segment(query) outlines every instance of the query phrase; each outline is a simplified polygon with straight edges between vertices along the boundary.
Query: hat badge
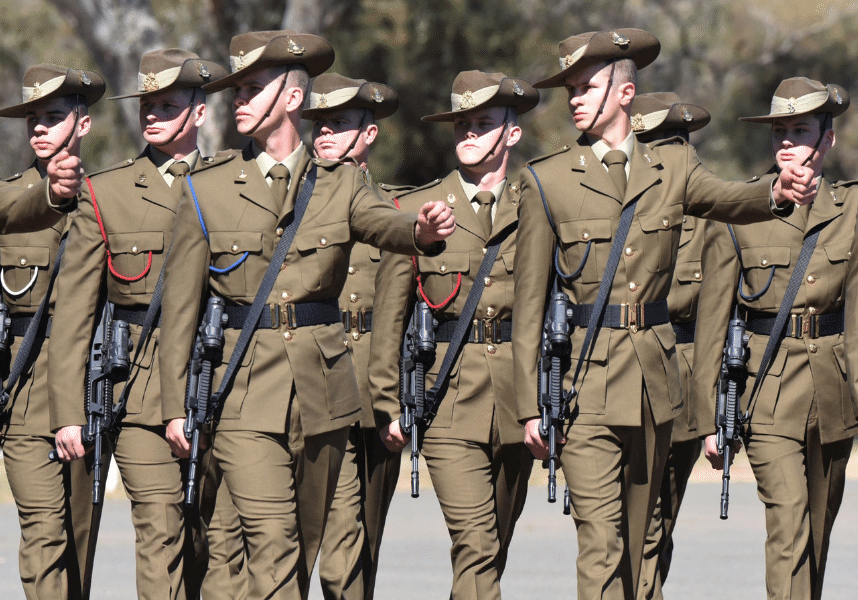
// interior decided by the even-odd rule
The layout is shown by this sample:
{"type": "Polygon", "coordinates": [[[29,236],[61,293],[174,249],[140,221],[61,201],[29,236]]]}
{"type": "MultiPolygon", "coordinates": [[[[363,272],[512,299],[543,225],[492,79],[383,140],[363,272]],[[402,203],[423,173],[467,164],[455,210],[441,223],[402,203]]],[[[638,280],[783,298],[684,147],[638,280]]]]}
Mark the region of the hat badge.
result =
{"type": "Polygon", "coordinates": [[[574,64],[575,60],[573,56],[571,55],[567,55],[559,60],[561,60],[561,67],[564,69],[571,67],[574,64]]]}
{"type": "Polygon", "coordinates": [[[843,101],[841,96],[836,88],[833,89],[833,90],[835,102],[840,105],[843,101]]]}
{"type": "Polygon", "coordinates": [[[373,89],[372,100],[377,103],[382,103],[384,99],[379,89],[374,87],[373,89]]]}
{"type": "Polygon", "coordinates": [[[468,90],[462,95],[459,106],[459,110],[465,110],[473,108],[476,106],[472,91],[468,90]]]}
{"type": "Polygon", "coordinates": [[[288,45],[289,52],[295,55],[302,55],[305,51],[304,47],[298,44],[290,38],[288,45]]]}
{"type": "Polygon", "coordinates": [[[642,114],[638,113],[631,117],[631,126],[633,131],[642,131],[646,128],[642,114]]]}
{"type": "Polygon", "coordinates": [[[624,46],[628,46],[630,42],[630,39],[615,32],[611,32],[612,41],[615,45],[623,47],[624,46]]]}
{"type": "Polygon", "coordinates": [[[160,87],[156,79],[155,73],[151,72],[146,75],[146,76],[143,82],[143,88],[145,92],[157,91],[160,87]]]}
{"type": "Polygon", "coordinates": [[[796,110],[796,100],[793,96],[788,99],[788,110],[790,114],[794,113],[796,110]]]}
{"type": "Polygon", "coordinates": [[[33,91],[31,92],[30,101],[40,98],[42,95],[42,91],[40,87],[40,83],[39,82],[35,82],[33,86],[33,91]]]}
{"type": "Polygon", "coordinates": [[[201,77],[205,79],[208,79],[212,76],[206,67],[202,62],[198,62],[197,64],[198,68],[198,72],[201,77]]]}
{"type": "Polygon", "coordinates": [[[80,78],[81,85],[82,84],[87,86],[92,84],[90,79],[84,71],[81,71],[80,78]]]}
{"type": "Polygon", "coordinates": [[[238,56],[238,60],[237,69],[241,69],[244,68],[244,52],[243,50],[239,50],[238,56]]]}
{"type": "Polygon", "coordinates": [[[687,107],[683,107],[682,112],[682,119],[687,122],[691,122],[693,119],[693,117],[691,113],[688,109],[687,107]]]}
{"type": "Polygon", "coordinates": [[[327,108],[328,106],[326,97],[323,93],[319,98],[317,108],[327,108]]]}
{"type": "Polygon", "coordinates": [[[524,91],[521,87],[517,82],[513,81],[513,92],[515,95],[522,96],[524,95],[524,91]]]}

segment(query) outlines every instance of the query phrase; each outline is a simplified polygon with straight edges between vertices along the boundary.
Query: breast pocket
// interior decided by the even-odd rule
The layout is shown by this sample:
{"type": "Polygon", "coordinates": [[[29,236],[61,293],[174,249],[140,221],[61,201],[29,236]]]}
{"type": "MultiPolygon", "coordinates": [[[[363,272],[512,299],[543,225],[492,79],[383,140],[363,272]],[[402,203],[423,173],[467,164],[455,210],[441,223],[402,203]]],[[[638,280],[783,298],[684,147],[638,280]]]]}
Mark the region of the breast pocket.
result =
{"type": "Polygon", "coordinates": [[[644,256],[644,264],[649,272],[654,273],[665,271],[671,267],[678,246],[681,233],[682,219],[681,207],[677,205],[675,209],[671,207],[667,207],[662,211],[639,215],[637,220],[642,234],[642,245],[644,256]]]}
{"type": "Polygon", "coordinates": [[[748,247],[741,250],[744,269],[744,283],[741,291],[746,297],[762,293],[755,308],[762,310],[770,310],[778,308],[785,290],[777,289],[773,278],[771,286],[767,289],[774,269],[790,267],[791,248],[787,246],[764,246],[762,247],[748,247]]]}
{"type": "MultiPolygon", "coordinates": [[[[243,258],[246,253],[250,255],[262,255],[263,235],[261,231],[211,231],[209,239],[211,254],[211,266],[220,271],[214,272],[220,284],[232,294],[239,296],[250,296],[255,294],[262,277],[262,273],[250,272],[247,260],[243,258]]],[[[263,265],[263,269],[268,265],[263,265]]]]}
{"type": "Polygon", "coordinates": [[[39,303],[46,290],[51,263],[50,248],[46,247],[12,246],[1,246],[0,251],[0,266],[2,270],[4,291],[3,298],[6,303],[12,305],[29,307],[39,303]]]}
{"type": "Polygon", "coordinates": [[[421,279],[424,293],[434,303],[442,303],[452,296],[458,285],[460,275],[467,275],[470,271],[470,253],[447,251],[438,256],[432,257],[422,256],[418,258],[418,267],[421,274],[421,279]]]}
{"type": "Polygon", "coordinates": [[[606,263],[607,255],[600,255],[608,252],[606,243],[612,239],[613,232],[610,218],[597,219],[575,220],[561,222],[557,224],[560,254],[558,263],[561,270],[567,276],[580,272],[575,280],[584,283],[600,282],[602,274],[599,265],[606,263]]]}
{"type": "Polygon", "coordinates": [[[828,288],[829,300],[833,303],[838,303],[842,301],[845,286],[846,274],[851,248],[851,239],[824,245],[824,251],[828,262],[825,266],[827,272],[821,275],[828,282],[828,288]]]}
{"type": "Polygon", "coordinates": [[[135,231],[133,232],[124,232],[108,233],[108,242],[110,249],[112,268],[112,274],[116,289],[122,294],[127,295],[153,293],[156,285],[158,272],[153,277],[148,277],[151,273],[150,253],[164,253],[164,231],[135,231]]]}
{"type": "Polygon", "coordinates": [[[321,290],[323,279],[329,276],[337,266],[347,264],[349,251],[350,229],[347,221],[332,223],[301,229],[296,237],[295,244],[301,259],[300,266],[302,283],[307,292],[317,292],[321,290]]]}

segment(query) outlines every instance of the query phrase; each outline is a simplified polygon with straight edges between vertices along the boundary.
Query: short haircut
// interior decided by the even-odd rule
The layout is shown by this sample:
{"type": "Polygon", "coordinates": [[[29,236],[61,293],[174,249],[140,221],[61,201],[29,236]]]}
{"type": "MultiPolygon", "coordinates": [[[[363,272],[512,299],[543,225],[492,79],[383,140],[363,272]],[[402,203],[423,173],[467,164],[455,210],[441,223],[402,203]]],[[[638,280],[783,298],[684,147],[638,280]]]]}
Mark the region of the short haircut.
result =
{"type": "Polygon", "coordinates": [[[301,89],[306,97],[308,94],[310,79],[306,67],[299,64],[286,67],[288,73],[286,83],[286,87],[297,87],[301,89]]]}
{"type": "Polygon", "coordinates": [[[637,67],[633,60],[628,58],[614,60],[614,82],[619,84],[628,82],[637,86],[637,67]]]}
{"type": "Polygon", "coordinates": [[[88,104],[86,99],[84,96],[77,94],[70,94],[72,95],[63,96],[63,100],[70,113],[71,112],[77,109],[79,115],[83,116],[88,114],[88,104]]]}
{"type": "Polygon", "coordinates": [[[508,125],[513,126],[518,126],[518,113],[516,107],[509,106],[507,114],[507,121],[508,125]]]}

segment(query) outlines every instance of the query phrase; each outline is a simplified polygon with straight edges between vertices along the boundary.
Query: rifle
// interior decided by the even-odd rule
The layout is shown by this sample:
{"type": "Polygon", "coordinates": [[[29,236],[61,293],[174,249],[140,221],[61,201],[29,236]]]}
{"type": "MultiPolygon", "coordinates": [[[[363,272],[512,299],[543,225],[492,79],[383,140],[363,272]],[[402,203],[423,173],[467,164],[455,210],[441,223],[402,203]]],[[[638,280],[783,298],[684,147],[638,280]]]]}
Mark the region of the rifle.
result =
{"type": "Polygon", "coordinates": [[[187,484],[185,490],[185,506],[194,505],[197,487],[197,472],[200,460],[199,453],[200,436],[211,426],[215,405],[211,401],[211,382],[214,365],[221,362],[224,343],[224,327],[229,319],[224,312],[225,303],[222,298],[215,296],[209,298],[205,314],[197,335],[189,368],[186,402],[187,417],[185,421],[184,432],[186,439],[190,440],[190,454],[187,484]]]}
{"type": "MultiPolygon", "coordinates": [[[[559,290],[556,285],[550,299],[544,321],[539,369],[540,376],[539,381],[538,400],[541,416],[539,426],[539,432],[542,438],[547,440],[549,448],[549,456],[547,460],[548,476],[548,502],[552,503],[556,502],[557,433],[564,425],[570,414],[569,407],[571,396],[562,390],[564,376],[571,366],[571,327],[568,320],[572,318],[572,306],[567,295],[559,290]]],[[[563,502],[568,498],[568,488],[563,502]]]]}
{"type": "Polygon", "coordinates": [[[11,325],[11,320],[8,307],[4,303],[0,302],[0,353],[5,352],[8,346],[9,332],[9,328],[11,325]]]}
{"type": "Polygon", "coordinates": [[[743,426],[748,417],[747,413],[740,413],[739,402],[745,388],[747,375],[746,366],[749,337],[745,331],[745,321],[739,317],[738,305],[734,310],[733,318],[729,322],[726,342],[723,354],[719,380],[716,416],[716,441],[718,453],[724,460],[722,480],[722,488],[720,506],[720,519],[728,519],[730,468],[734,442],[743,436],[743,426]]]}
{"type": "Polygon", "coordinates": [[[411,496],[415,498],[419,497],[419,433],[421,426],[425,427],[427,418],[432,418],[427,412],[425,389],[425,372],[435,362],[435,350],[436,346],[434,329],[437,323],[428,304],[421,301],[416,304],[403,341],[400,374],[401,400],[403,412],[400,418],[400,424],[402,432],[411,436],[411,460],[412,464],[411,483],[411,496]]]}

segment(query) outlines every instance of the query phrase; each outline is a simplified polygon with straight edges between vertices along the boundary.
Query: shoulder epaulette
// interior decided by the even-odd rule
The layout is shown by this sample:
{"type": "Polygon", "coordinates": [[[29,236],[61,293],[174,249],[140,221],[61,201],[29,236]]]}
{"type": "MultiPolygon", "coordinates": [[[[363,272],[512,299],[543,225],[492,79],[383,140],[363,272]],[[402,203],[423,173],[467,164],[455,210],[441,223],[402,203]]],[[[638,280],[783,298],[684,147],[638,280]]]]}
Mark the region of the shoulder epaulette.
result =
{"type": "Polygon", "coordinates": [[[202,171],[228,162],[235,158],[236,154],[236,151],[229,150],[231,151],[220,151],[213,157],[206,157],[199,161],[196,166],[191,172],[192,174],[196,174],[202,171]]]}
{"type": "Polygon", "coordinates": [[[87,174],[90,178],[101,174],[128,167],[134,164],[138,160],[134,158],[131,158],[104,168],[100,170],[87,174]]]}
{"type": "Polygon", "coordinates": [[[402,186],[406,188],[396,193],[397,198],[401,198],[407,195],[434,187],[441,183],[442,179],[437,179],[428,183],[418,186],[410,187],[412,186],[402,186]]]}
{"type": "Polygon", "coordinates": [[[23,176],[23,172],[18,172],[11,176],[2,180],[5,182],[11,182],[15,181],[19,179],[23,176]]]}
{"type": "Polygon", "coordinates": [[[341,165],[346,163],[339,160],[333,160],[318,158],[313,158],[312,161],[315,164],[327,170],[332,170],[341,165]]]}
{"type": "Polygon", "coordinates": [[[852,180],[842,180],[830,183],[832,188],[846,187],[850,187],[853,185],[858,184],[858,179],[854,179],[852,180]]]}
{"type": "Polygon", "coordinates": [[[567,152],[572,148],[568,145],[564,145],[563,147],[550,153],[534,158],[527,162],[528,165],[537,163],[554,156],[567,152]]]}
{"type": "Polygon", "coordinates": [[[676,145],[681,145],[685,146],[690,144],[685,139],[678,135],[665,138],[654,140],[645,144],[651,148],[656,148],[661,146],[676,145]]]}
{"type": "Polygon", "coordinates": [[[378,187],[385,191],[390,192],[398,192],[409,191],[415,188],[417,186],[409,185],[400,185],[384,183],[377,183],[378,187]]]}

